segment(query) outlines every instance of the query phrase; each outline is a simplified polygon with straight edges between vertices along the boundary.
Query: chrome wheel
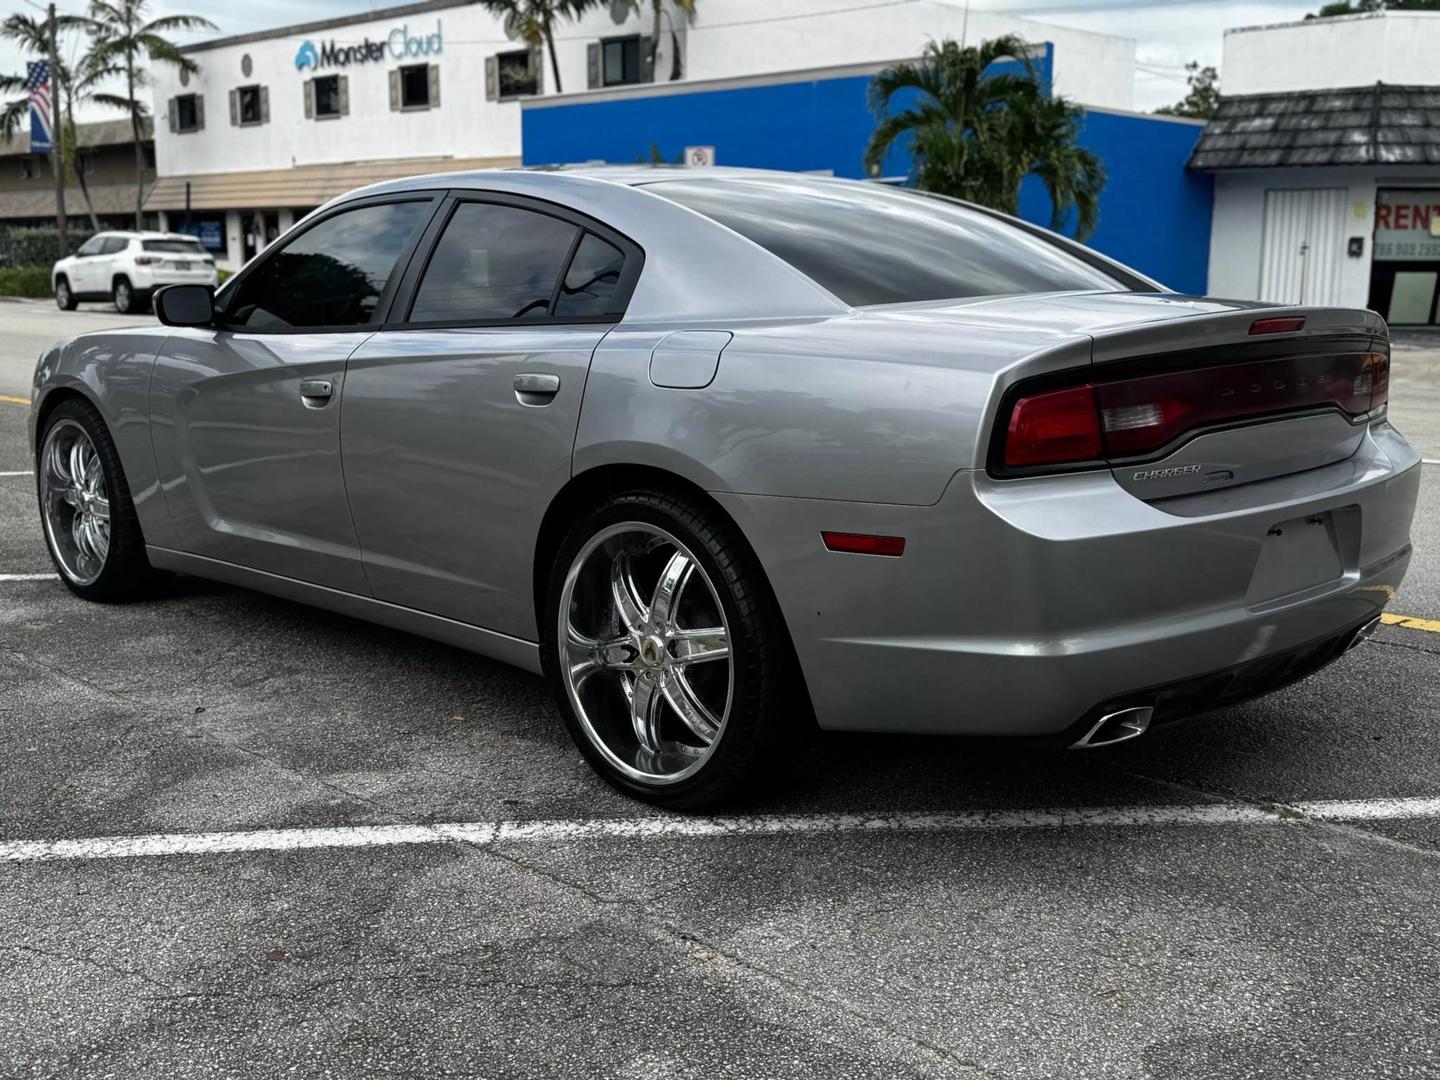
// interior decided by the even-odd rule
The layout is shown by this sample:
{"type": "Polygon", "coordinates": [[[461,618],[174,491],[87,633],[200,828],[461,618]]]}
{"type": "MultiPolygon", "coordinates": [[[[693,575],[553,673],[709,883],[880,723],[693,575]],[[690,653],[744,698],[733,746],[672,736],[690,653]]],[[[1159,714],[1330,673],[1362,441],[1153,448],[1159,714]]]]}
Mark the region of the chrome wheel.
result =
{"type": "Polygon", "coordinates": [[[56,298],[57,306],[62,309],[69,310],[71,306],[69,285],[63,279],[56,284],[56,298]]]}
{"type": "Polygon", "coordinates": [[[74,585],[87,586],[96,581],[104,569],[110,548],[111,526],[109,495],[99,455],[89,435],[77,421],[66,419],[56,423],[47,434],[40,457],[40,498],[44,525],[48,541],[62,572],[74,585]]]}
{"type": "Polygon", "coordinates": [[[580,727],[596,749],[617,769],[631,779],[652,785],[674,784],[698,772],[718,746],[730,714],[735,689],[729,624],[713,582],[689,549],[674,536],[655,525],[632,521],[611,526],[594,535],[578,552],[567,573],[560,598],[557,643],[561,678],[580,727]]]}
{"type": "Polygon", "coordinates": [[[118,313],[130,313],[132,306],[133,296],[131,287],[127,281],[122,280],[115,283],[113,293],[113,302],[118,313]]]}

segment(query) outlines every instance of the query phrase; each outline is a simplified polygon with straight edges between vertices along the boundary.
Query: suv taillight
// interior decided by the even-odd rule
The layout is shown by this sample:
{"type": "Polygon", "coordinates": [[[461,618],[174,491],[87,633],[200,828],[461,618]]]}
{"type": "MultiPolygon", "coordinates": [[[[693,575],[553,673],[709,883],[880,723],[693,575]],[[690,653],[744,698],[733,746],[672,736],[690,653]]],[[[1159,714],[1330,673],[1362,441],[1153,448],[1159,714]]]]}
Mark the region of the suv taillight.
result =
{"type": "Polygon", "coordinates": [[[140,266],[145,266],[158,264],[164,261],[160,258],[155,256],[145,255],[139,255],[134,258],[135,265],[140,266]]]}
{"type": "Polygon", "coordinates": [[[1104,459],[1133,459],[1160,455],[1194,430],[1300,410],[1334,406],[1353,419],[1383,415],[1388,401],[1389,356],[1376,352],[1293,357],[1205,367],[1079,385],[1020,396],[1010,407],[1002,460],[1006,468],[1031,469],[1036,467],[1070,465],[1104,459]]]}

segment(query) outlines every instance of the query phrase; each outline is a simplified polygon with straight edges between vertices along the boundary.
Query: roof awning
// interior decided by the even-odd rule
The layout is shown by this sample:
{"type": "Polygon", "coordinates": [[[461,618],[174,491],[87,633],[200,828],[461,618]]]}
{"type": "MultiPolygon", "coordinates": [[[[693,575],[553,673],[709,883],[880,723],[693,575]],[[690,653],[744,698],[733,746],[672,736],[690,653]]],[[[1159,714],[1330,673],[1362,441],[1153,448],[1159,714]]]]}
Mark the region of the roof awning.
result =
{"type": "Polygon", "coordinates": [[[345,192],[376,182],[432,173],[519,166],[520,158],[513,156],[478,158],[414,158],[299,166],[284,169],[167,176],[159,177],[147,195],[145,206],[153,210],[184,210],[186,205],[186,183],[190,184],[190,206],[192,210],[246,210],[315,207],[345,192]]]}
{"type": "Polygon", "coordinates": [[[1187,168],[1199,170],[1358,165],[1440,165],[1440,87],[1376,84],[1370,86],[1222,97],[1190,157],[1187,168]]]}

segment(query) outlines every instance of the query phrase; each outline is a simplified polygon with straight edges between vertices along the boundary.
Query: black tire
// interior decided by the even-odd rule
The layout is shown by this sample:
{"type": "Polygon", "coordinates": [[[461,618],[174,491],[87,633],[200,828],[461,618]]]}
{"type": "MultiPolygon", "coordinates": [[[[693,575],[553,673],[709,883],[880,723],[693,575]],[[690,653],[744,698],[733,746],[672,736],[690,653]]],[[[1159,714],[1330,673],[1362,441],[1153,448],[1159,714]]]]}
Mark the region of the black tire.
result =
{"type": "Polygon", "coordinates": [[[108,551],[101,572],[91,583],[77,583],[67,572],[57,552],[46,516],[45,497],[46,480],[43,456],[37,455],[37,492],[47,549],[61,579],[72,592],[83,599],[99,602],[122,602],[145,598],[155,594],[163,576],[151,567],[146,556],[144,540],[117,450],[101,416],[89,402],[77,398],[63,402],[47,417],[37,445],[44,449],[52,431],[63,424],[77,424],[88,437],[96,452],[104,477],[110,510],[108,551]]]}
{"type": "Polygon", "coordinates": [[[62,275],[56,279],[55,288],[55,300],[59,309],[67,311],[73,310],[77,307],[78,301],[75,296],[66,277],[62,275]]]}
{"type": "Polygon", "coordinates": [[[559,547],[549,577],[541,633],[542,663],[568,730],[585,759],[611,785],[630,796],[675,810],[712,811],[739,803],[786,775],[809,725],[803,722],[808,710],[787,630],[759,563],[732,524],[698,501],[659,490],[635,489],[613,495],[577,520],[559,547]],[[586,544],[605,529],[628,521],[658,526],[684,543],[713,583],[729,626],[734,686],[729,715],[710,754],[698,772],[674,783],[649,784],[626,775],[602,754],[585,731],[570,700],[560,670],[559,611],[567,573],[586,544]]]}
{"type": "Polygon", "coordinates": [[[117,312],[123,314],[135,313],[140,309],[139,302],[133,287],[127,278],[119,275],[112,284],[112,302],[117,312]]]}

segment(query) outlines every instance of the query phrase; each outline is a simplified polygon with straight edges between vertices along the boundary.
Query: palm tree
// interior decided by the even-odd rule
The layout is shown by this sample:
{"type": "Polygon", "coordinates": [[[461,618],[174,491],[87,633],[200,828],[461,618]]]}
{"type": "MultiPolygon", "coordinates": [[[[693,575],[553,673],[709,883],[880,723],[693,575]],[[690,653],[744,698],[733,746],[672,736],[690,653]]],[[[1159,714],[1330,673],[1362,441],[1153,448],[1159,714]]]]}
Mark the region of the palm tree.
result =
{"type": "Polygon", "coordinates": [[[599,6],[604,0],[471,0],[477,2],[492,14],[503,17],[516,36],[532,48],[538,48],[543,44],[547,49],[551,64],[556,93],[564,92],[554,44],[554,23],[558,17],[577,21],[587,10],[599,6]]]}
{"type": "MultiPolygon", "coordinates": [[[[63,116],[55,127],[55,137],[59,140],[61,165],[68,177],[73,174],[80,188],[93,231],[99,231],[100,227],[79,156],[74,110],[76,104],[93,99],[99,84],[120,72],[114,67],[95,66],[91,54],[86,53],[71,67],[62,60],[52,76],[61,93],[63,116]]],[[[23,14],[13,14],[0,23],[0,37],[16,42],[25,52],[40,56],[49,55],[49,19],[37,20],[23,14]]],[[[10,137],[13,133],[11,125],[23,121],[24,105],[24,101],[8,103],[0,113],[0,134],[10,137]],[[9,109],[19,106],[13,119],[9,114],[9,109]]],[[[56,15],[56,33],[85,28],[88,24],[83,17],[69,15],[56,15]]],[[[0,81],[0,89],[11,89],[8,78],[0,81]]]]}
{"type": "Polygon", "coordinates": [[[964,49],[952,40],[928,43],[920,62],[895,64],[875,76],[868,93],[877,124],[863,157],[867,168],[874,174],[891,148],[904,139],[913,159],[912,176],[918,188],[965,199],[1013,214],[1018,211],[1021,181],[1032,172],[1044,183],[1052,201],[1052,228],[1060,229],[1073,210],[1077,217],[1077,237],[1089,236],[1098,221],[1098,199],[1106,178],[1103,164],[1093,153],[1075,144],[1083,111],[1065,98],[1049,95],[1028,59],[1028,44],[1018,37],[1007,35],[964,49]],[[1022,71],[986,74],[988,67],[1004,58],[1019,62],[1022,71]],[[890,113],[892,100],[903,93],[915,95],[904,111],[890,113]]]}
{"type": "Polygon", "coordinates": [[[134,139],[136,168],[136,229],[143,228],[144,173],[143,121],[149,109],[136,93],[150,82],[148,73],[140,63],[142,56],[152,64],[166,64],[193,75],[199,66],[163,35],[177,31],[214,30],[216,26],[200,16],[172,15],[145,21],[148,0],[91,0],[86,24],[92,36],[92,48],[88,59],[99,69],[110,69],[125,75],[125,96],[96,92],[91,97],[95,102],[121,109],[129,114],[134,139]]]}
{"type": "MultiPolygon", "coordinates": [[[[661,30],[662,9],[666,0],[649,0],[653,15],[653,31],[651,39],[651,68],[653,72],[658,53],[661,30]]],[[[677,36],[672,28],[672,37],[673,51],[670,81],[678,80],[681,76],[681,66],[677,36]]],[[[674,6],[685,15],[687,22],[693,22],[696,12],[696,0],[671,0],[674,6]]],[[[629,0],[637,15],[643,15],[644,0],[629,0]]]]}

